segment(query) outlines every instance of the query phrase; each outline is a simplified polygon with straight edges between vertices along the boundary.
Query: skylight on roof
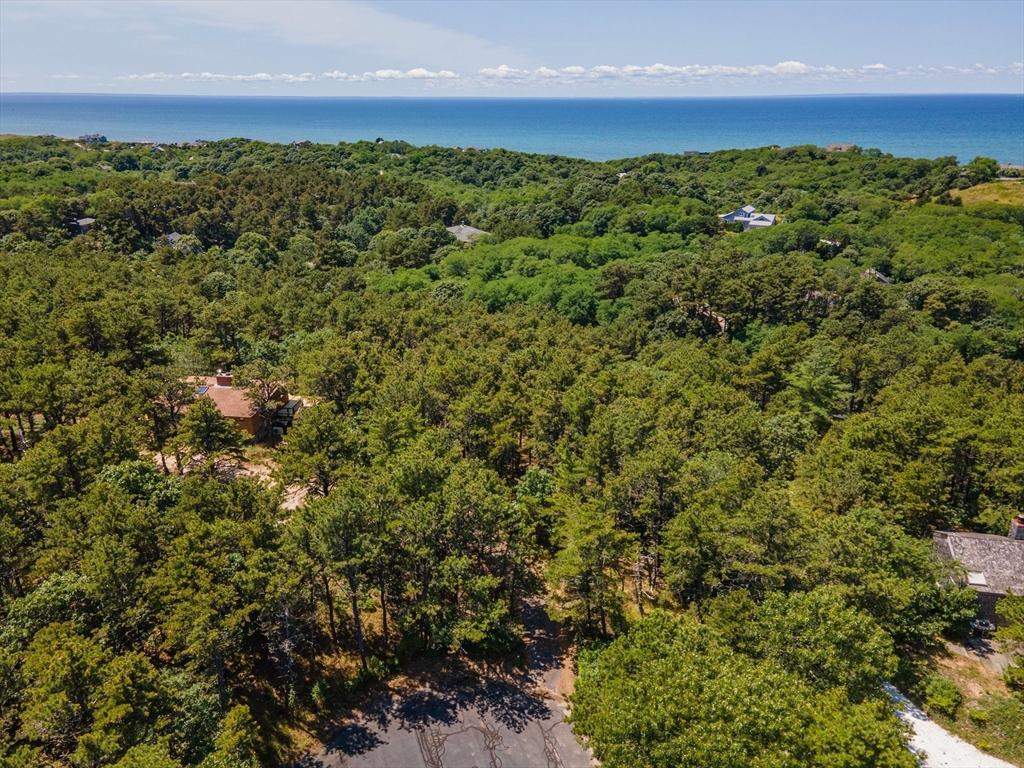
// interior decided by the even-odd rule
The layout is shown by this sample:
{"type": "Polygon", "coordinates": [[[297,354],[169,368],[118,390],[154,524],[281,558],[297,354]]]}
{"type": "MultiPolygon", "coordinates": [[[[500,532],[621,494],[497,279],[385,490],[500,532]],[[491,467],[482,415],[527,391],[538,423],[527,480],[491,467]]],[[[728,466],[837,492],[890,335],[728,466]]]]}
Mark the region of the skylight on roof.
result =
{"type": "Polygon", "coordinates": [[[972,586],[987,586],[987,581],[983,572],[968,571],[968,584],[972,586]]]}

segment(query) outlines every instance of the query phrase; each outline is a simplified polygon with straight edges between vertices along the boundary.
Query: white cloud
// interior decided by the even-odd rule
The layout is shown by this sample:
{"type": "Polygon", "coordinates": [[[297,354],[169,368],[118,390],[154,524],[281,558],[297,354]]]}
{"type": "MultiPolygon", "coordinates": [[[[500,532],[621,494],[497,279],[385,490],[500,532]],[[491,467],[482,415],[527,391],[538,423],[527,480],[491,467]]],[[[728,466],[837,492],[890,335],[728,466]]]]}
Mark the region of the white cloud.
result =
{"type": "Polygon", "coordinates": [[[407,71],[399,77],[418,79],[458,79],[460,75],[448,70],[441,70],[436,72],[430,71],[424,68],[415,68],[407,71]]]}
{"type": "Polygon", "coordinates": [[[311,73],[271,75],[267,73],[259,73],[248,75],[237,74],[233,75],[206,72],[198,73],[185,72],[179,75],[174,75],[162,72],[154,72],[145,74],[133,74],[119,77],[118,80],[143,81],[160,81],[177,80],[191,82],[271,82],[300,83],[311,82],[317,78],[311,73]]]}
{"type": "Polygon", "coordinates": [[[453,80],[461,78],[458,74],[449,70],[432,71],[421,67],[404,71],[396,69],[384,69],[371,72],[366,72],[361,75],[351,74],[337,70],[322,75],[323,78],[344,81],[355,82],[381,81],[411,79],[416,80],[453,80]]]}
{"type": "MultiPolygon", "coordinates": [[[[896,71],[881,63],[863,65],[860,69],[840,68],[830,65],[813,65],[793,59],[772,65],[758,64],[745,66],[688,64],[679,66],[657,63],[642,66],[633,64],[621,66],[597,65],[587,69],[580,66],[565,67],[556,71],[544,66],[534,70],[513,68],[507,65],[479,70],[475,78],[480,84],[493,85],[500,82],[528,84],[542,83],[583,84],[645,83],[651,85],[681,86],[716,81],[780,81],[795,80],[840,81],[866,81],[897,76],[926,76],[939,74],[941,70],[925,66],[906,67],[896,71]]],[[[1005,73],[1017,74],[1024,70],[1024,64],[1016,63],[1008,67],[971,68],[945,67],[950,74],[965,75],[997,75],[1005,73]]]]}
{"type": "Polygon", "coordinates": [[[479,71],[479,75],[485,79],[494,78],[504,80],[529,79],[533,73],[529,70],[523,69],[516,69],[503,64],[495,68],[484,68],[479,71]]]}
{"type": "Polygon", "coordinates": [[[476,75],[481,82],[496,81],[532,82],[542,79],[548,80],[559,79],[567,84],[591,81],[637,81],[642,80],[665,83],[677,82],[681,83],[701,81],[707,79],[750,77],[758,78],[815,75],[851,75],[853,70],[841,70],[831,66],[817,67],[797,61],[786,61],[773,65],[756,65],[744,67],[720,65],[694,65],[676,66],[659,63],[644,66],[630,65],[619,67],[608,65],[596,65],[589,69],[579,66],[569,66],[556,71],[546,67],[531,70],[514,68],[504,64],[498,67],[481,69],[476,75]]]}
{"type": "Polygon", "coordinates": [[[56,74],[48,76],[53,79],[78,79],[82,76],[74,73],[68,73],[66,74],[56,74]]]}
{"type": "Polygon", "coordinates": [[[175,79],[177,76],[164,72],[150,72],[152,73],[140,74],[133,74],[117,77],[121,80],[148,81],[163,81],[175,79]]]}
{"type": "Polygon", "coordinates": [[[359,75],[351,74],[337,70],[331,72],[323,73],[320,77],[327,79],[356,82],[357,81],[361,81],[362,79],[359,75]]]}
{"type": "Polygon", "coordinates": [[[774,74],[805,74],[814,71],[821,71],[819,69],[797,61],[785,61],[767,69],[774,74]]]}
{"type": "MultiPolygon", "coordinates": [[[[314,81],[361,82],[420,81],[427,87],[459,81],[462,85],[491,87],[504,83],[516,85],[611,85],[625,83],[670,86],[682,86],[720,81],[733,82],[775,82],[797,80],[836,81],[870,81],[875,79],[953,75],[977,77],[1024,72],[1024,64],[1017,62],[1004,67],[956,67],[949,64],[941,69],[919,65],[893,70],[881,63],[864,65],[859,69],[842,69],[829,65],[820,66],[792,60],[771,65],[759,64],[745,66],[689,64],[680,66],[657,63],[646,65],[597,65],[587,69],[581,66],[571,66],[558,69],[543,66],[535,69],[517,68],[506,64],[478,70],[475,74],[461,75],[453,70],[418,67],[405,70],[396,68],[379,69],[358,74],[337,70],[317,76],[308,72],[297,74],[282,73],[228,74],[205,72],[187,72],[177,75],[160,72],[126,75],[117,79],[144,82],[182,81],[196,83],[222,83],[229,82],[302,84],[314,81]]],[[[51,75],[55,78],[78,78],[75,74],[51,75]]]]}

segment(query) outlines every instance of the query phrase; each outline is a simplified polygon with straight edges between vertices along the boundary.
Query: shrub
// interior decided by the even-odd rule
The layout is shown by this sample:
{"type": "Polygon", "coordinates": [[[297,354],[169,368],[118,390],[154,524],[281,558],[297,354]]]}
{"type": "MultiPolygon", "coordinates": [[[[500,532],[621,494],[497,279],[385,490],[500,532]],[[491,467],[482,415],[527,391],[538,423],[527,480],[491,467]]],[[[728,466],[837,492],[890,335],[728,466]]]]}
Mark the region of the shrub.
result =
{"type": "Polygon", "coordinates": [[[311,690],[311,698],[317,709],[322,711],[326,709],[330,696],[330,687],[326,680],[320,678],[313,686],[311,690]]]}
{"type": "Polygon", "coordinates": [[[929,710],[937,711],[949,717],[955,717],[957,710],[962,702],[962,693],[954,682],[938,675],[933,675],[928,680],[925,687],[926,705],[929,710]]]}

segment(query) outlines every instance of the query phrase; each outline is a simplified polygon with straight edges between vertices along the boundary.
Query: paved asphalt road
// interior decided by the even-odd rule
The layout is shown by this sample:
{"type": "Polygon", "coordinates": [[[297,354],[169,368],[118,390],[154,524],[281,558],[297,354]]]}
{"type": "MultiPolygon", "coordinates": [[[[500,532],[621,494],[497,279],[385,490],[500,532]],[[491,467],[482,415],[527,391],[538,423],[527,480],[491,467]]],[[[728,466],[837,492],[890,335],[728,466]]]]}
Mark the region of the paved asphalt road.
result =
{"type": "Polygon", "coordinates": [[[539,603],[530,604],[524,616],[530,637],[530,673],[519,681],[484,679],[446,689],[423,688],[411,695],[377,700],[357,718],[342,725],[324,750],[299,762],[303,768],[588,768],[592,764],[588,752],[579,745],[564,719],[565,709],[556,693],[563,663],[557,636],[557,626],[547,618],[539,603]]]}

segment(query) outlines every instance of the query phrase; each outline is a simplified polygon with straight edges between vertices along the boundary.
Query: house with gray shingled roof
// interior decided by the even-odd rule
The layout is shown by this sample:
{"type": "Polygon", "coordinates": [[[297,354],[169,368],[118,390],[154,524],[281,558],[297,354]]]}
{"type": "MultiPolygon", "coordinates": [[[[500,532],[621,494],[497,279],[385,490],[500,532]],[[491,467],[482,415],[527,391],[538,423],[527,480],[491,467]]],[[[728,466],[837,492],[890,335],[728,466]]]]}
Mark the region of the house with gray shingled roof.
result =
{"type": "Polygon", "coordinates": [[[777,217],[776,214],[762,213],[757,212],[754,206],[748,205],[730,212],[718,216],[725,223],[741,223],[743,227],[744,231],[754,228],[762,228],[775,225],[777,217]]]}
{"type": "Polygon", "coordinates": [[[1024,514],[1019,514],[1012,520],[1008,536],[972,533],[937,531],[932,534],[940,558],[958,561],[966,571],[965,585],[977,592],[980,618],[996,621],[995,606],[997,600],[1011,591],[1015,594],[1024,595],[1024,514]]]}
{"type": "Polygon", "coordinates": [[[455,236],[460,242],[466,243],[470,243],[482,236],[491,234],[487,232],[468,225],[463,222],[458,225],[446,228],[448,232],[455,236]]]}

